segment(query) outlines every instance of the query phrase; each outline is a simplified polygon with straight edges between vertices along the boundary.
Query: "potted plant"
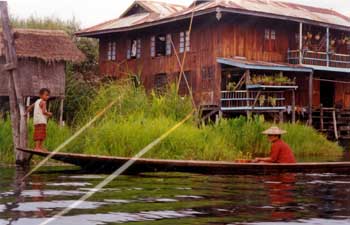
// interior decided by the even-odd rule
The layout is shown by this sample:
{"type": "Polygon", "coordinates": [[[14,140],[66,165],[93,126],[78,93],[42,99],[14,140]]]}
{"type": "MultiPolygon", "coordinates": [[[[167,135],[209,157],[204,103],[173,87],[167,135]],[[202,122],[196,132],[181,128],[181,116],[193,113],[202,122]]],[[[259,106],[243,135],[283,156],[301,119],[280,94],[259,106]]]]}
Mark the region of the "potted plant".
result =
{"type": "Polygon", "coordinates": [[[261,108],[265,103],[266,97],[265,95],[260,95],[259,98],[259,104],[261,108]]]}
{"type": "Polygon", "coordinates": [[[277,103],[277,99],[273,97],[269,97],[268,100],[268,101],[271,105],[272,107],[276,107],[277,103]]]}
{"type": "Polygon", "coordinates": [[[313,34],[311,32],[307,32],[307,35],[308,39],[312,39],[313,38],[313,34]]]}
{"type": "Polygon", "coordinates": [[[320,32],[315,35],[315,40],[319,41],[321,38],[321,33],[320,32]]]}
{"type": "Polygon", "coordinates": [[[234,82],[229,82],[226,87],[227,91],[235,91],[236,85],[236,83],[234,82]]]}
{"type": "Polygon", "coordinates": [[[330,43],[332,47],[333,46],[334,46],[336,42],[336,39],[332,39],[330,43]]]}

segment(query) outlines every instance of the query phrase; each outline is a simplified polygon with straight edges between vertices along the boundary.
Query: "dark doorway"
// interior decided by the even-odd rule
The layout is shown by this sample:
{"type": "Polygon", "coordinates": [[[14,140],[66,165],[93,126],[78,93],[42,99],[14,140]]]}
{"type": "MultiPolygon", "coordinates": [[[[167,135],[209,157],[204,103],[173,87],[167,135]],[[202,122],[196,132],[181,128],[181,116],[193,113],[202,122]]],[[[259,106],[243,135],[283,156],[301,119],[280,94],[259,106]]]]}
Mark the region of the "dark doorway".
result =
{"type": "Polygon", "coordinates": [[[335,87],[334,83],[330,82],[320,82],[320,99],[321,105],[322,103],[324,107],[334,107],[335,91],[335,87]]]}

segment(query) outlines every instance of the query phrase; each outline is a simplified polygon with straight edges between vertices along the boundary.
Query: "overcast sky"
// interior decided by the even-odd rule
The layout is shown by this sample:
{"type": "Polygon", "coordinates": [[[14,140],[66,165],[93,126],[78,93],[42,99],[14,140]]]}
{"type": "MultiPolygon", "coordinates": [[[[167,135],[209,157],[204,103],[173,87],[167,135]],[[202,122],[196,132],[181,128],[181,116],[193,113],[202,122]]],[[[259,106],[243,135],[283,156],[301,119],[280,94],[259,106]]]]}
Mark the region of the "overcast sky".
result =
{"type": "MultiPolygon", "coordinates": [[[[15,16],[22,18],[26,18],[32,15],[40,17],[56,17],[64,19],[70,19],[74,16],[82,25],[83,27],[87,27],[118,17],[128,6],[132,4],[133,0],[8,0],[10,13],[15,16]]],[[[346,15],[350,16],[350,0],[280,0],[285,1],[293,2],[334,9],[346,15]]],[[[189,5],[193,0],[158,0],[161,1],[170,2],[180,4],[189,5]]]]}

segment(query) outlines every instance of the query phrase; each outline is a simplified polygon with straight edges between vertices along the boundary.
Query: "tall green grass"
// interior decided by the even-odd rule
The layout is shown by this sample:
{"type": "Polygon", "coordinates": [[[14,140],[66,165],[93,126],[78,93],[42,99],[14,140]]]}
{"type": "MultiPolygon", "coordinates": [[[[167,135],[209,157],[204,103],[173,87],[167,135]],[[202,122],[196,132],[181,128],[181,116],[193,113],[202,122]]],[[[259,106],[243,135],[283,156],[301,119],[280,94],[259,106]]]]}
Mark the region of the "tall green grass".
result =
{"type": "MultiPolygon", "coordinates": [[[[127,82],[122,84],[112,84],[102,87],[88,108],[79,113],[78,122],[80,126],[89,120],[89,118],[113,100],[118,98],[118,103],[81,138],[69,149],[75,152],[119,156],[131,156],[155,139],[192,111],[192,106],[189,98],[178,96],[172,86],[164,95],[158,95],[154,93],[149,94],[142,88],[135,88],[127,82]]],[[[148,153],[145,157],[172,159],[232,160],[239,158],[249,158],[256,155],[269,154],[269,143],[261,132],[274,124],[264,121],[263,117],[256,117],[248,119],[242,117],[234,119],[226,119],[215,125],[209,125],[199,128],[195,119],[187,122],[164,141],[148,153]]],[[[300,157],[317,156],[337,156],[342,154],[342,148],[328,140],[312,128],[301,124],[285,124],[281,126],[289,132],[284,138],[294,150],[295,154],[300,157]]]]}
{"type": "MultiPolygon", "coordinates": [[[[14,158],[12,137],[11,122],[7,120],[0,119],[0,162],[5,163],[14,163],[14,158]]],[[[67,127],[61,127],[54,121],[49,121],[47,129],[49,136],[45,143],[45,147],[49,149],[53,149],[64,141],[71,136],[71,130],[67,127]]],[[[34,146],[32,135],[33,137],[33,126],[31,120],[28,127],[28,138],[30,147],[34,146]]]]}
{"type": "MultiPolygon", "coordinates": [[[[47,148],[52,149],[56,147],[65,140],[76,130],[87,122],[97,113],[112,101],[117,100],[116,104],[99,120],[83,134],[66,148],[65,152],[70,152],[103,155],[120,156],[132,156],[165,132],[192,111],[191,101],[186,97],[179,97],[176,93],[175,88],[171,87],[164,95],[158,95],[154,93],[147,93],[142,87],[136,88],[128,82],[121,83],[111,83],[100,87],[88,106],[80,109],[73,125],[69,127],[60,128],[54,121],[50,121],[48,128],[48,138],[46,144],[47,148]]],[[[145,157],[167,159],[208,160],[232,160],[268,154],[269,146],[265,136],[260,132],[272,125],[261,117],[247,118],[242,117],[233,119],[223,119],[219,123],[198,127],[195,117],[188,121],[148,153],[145,157]]],[[[282,128],[287,130],[288,134],[284,136],[285,141],[292,147],[297,157],[311,157],[338,156],[342,154],[342,148],[328,140],[312,128],[301,124],[283,124],[282,128]]],[[[11,131],[9,121],[0,121],[0,138],[1,161],[8,161],[12,159],[11,131]]]]}

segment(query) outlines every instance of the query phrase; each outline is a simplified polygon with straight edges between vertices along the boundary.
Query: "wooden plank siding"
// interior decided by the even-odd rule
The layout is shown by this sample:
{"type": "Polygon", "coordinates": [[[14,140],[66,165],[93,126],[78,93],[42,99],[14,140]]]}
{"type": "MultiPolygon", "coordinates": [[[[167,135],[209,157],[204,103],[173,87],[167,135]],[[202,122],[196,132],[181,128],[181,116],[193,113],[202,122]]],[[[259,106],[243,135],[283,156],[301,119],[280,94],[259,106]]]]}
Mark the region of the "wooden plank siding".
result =
{"type": "MultiPolygon", "coordinates": [[[[195,18],[191,35],[191,51],[187,53],[184,71],[189,72],[194,96],[196,103],[203,105],[220,105],[221,89],[221,66],[216,61],[218,57],[230,58],[237,57],[243,57],[250,60],[280,63],[287,63],[287,52],[289,48],[296,48],[296,35],[300,26],[295,22],[223,13],[221,21],[217,20],[215,14],[195,18]],[[275,31],[276,38],[273,42],[265,40],[265,28],[275,31]],[[212,71],[214,76],[204,76],[208,79],[213,79],[213,81],[204,80],[203,71],[212,71]]],[[[181,70],[173,48],[171,56],[151,57],[151,37],[160,34],[171,34],[177,52],[179,52],[180,32],[185,32],[189,26],[189,19],[146,29],[109,35],[99,36],[100,42],[100,74],[118,78],[127,77],[129,73],[141,74],[142,81],[147,90],[154,88],[156,74],[166,74],[169,83],[176,80],[181,70]],[[137,59],[127,59],[128,42],[132,39],[141,39],[141,57],[137,59]],[[115,41],[117,47],[116,60],[108,61],[108,41],[115,41]]],[[[296,105],[302,107],[308,106],[308,74],[294,73],[287,75],[292,78],[296,77],[297,84],[299,88],[296,92],[296,105]]],[[[320,82],[314,80],[313,105],[320,106],[320,82]]],[[[350,90],[346,89],[347,95],[338,91],[342,89],[337,90],[336,100],[343,99],[345,105],[350,106],[350,90]]],[[[286,104],[291,104],[288,95],[286,104]]],[[[179,54],[181,62],[184,54],[179,54]]]]}
{"type": "MultiPolygon", "coordinates": [[[[23,96],[31,97],[38,96],[40,88],[49,88],[51,92],[52,97],[65,97],[65,62],[55,62],[47,63],[39,59],[22,59],[22,58],[18,60],[18,72],[19,70],[18,85],[20,86],[23,96]]],[[[8,76],[4,73],[0,73],[0,96],[9,96],[8,83],[8,76]]],[[[4,59],[0,57],[0,63],[4,64],[4,59]]]]}

